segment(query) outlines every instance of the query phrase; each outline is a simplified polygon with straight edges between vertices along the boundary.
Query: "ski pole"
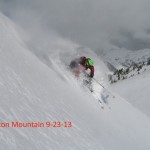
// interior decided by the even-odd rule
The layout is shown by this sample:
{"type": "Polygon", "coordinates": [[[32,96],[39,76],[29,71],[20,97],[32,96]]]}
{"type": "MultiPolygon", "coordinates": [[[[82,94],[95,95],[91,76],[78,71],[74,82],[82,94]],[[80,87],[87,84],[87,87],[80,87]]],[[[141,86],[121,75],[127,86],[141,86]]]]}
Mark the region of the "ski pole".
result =
{"type": "Polygon", "coordinates": [[[114,99],[115,97],[114,93],[113,95],[112,93],[113,92],[111,92],[106,88],[97,80],[94,78],[93,78],[102,88],[103,86],[103,90],[104,89],[113,96],[114,99]]]}
{"type": "MultiPolygon", "coordinates": [[[[102,87],[105,89],[106,89],[99,81],[94,78],[91,78],[94,80],[102,87]]],[[[86,72],[83,73],[86,74],[88,76],[90,75],[86,72]]]]}
{"type": "MultiPolygon", "coordinates": [[[[100,83],[97,79],[93,78],[92,79],[96,82],[104,89],[109,93],[110,93],[110,96],[111,94],[114,99],[115,97],[115,95],[111,93],[113,92],[111,92],[100,83]]],[[[87,72],[83,72],[87,75],[89,74],[87,72]]]]}
{"type": "Polygon", "coordinates": [[[94,78],[92,79],[95,80],[99,85],[105,89],[106,89],[101,83],[94,78]]]}

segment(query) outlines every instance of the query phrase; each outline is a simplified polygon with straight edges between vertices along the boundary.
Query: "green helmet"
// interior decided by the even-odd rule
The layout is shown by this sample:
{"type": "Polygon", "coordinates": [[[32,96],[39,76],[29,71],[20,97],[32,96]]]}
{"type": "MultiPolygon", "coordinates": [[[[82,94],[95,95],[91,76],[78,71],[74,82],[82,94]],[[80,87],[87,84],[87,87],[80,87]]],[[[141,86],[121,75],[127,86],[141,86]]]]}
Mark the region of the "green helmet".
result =
{"type": "Polygon", "coordinates": [[[88,58],[86,63],[87,63],[88,66],[93,66],[94,62],[92,59],[88,58]]]}

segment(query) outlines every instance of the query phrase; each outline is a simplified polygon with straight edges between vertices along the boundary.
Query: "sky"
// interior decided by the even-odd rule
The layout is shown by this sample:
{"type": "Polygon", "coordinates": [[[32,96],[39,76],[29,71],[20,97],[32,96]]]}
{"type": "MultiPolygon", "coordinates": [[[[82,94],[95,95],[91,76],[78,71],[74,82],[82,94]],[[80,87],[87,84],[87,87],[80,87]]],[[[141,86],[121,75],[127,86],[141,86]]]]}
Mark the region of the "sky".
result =
{"type": "Polygon", "coordinates": [[[141,49],[150,48],[150,22],[149,18],[150,10],[149,8],[150,4],[150,0],[84,0],[0,0],[0,10],[6,15],[19,24],[24,30],[29,32],[31,36],[30,40],[34,41],[35,37],[38,42],[42,40],[55,41],[55,37],[60,37],[83,46],[90,48],[94,50],[104,50],[111,49],[111,47],[122,48],[133,50],[137,50],[141,49]],[[38,37],[42,37],[41,39],[38,37]]]}

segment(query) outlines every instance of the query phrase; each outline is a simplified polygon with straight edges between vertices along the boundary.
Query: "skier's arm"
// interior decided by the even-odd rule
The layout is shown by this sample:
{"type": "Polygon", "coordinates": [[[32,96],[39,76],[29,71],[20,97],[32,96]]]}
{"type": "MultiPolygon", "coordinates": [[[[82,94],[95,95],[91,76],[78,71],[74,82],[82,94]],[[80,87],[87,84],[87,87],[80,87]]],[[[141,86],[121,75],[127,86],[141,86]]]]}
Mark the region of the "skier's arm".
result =
{"type": "Polygon", "coordinates": [[[93,78],[94,76],[94,66],[92,66],[88,69],[90,69],[90,77],[93,78]]]}

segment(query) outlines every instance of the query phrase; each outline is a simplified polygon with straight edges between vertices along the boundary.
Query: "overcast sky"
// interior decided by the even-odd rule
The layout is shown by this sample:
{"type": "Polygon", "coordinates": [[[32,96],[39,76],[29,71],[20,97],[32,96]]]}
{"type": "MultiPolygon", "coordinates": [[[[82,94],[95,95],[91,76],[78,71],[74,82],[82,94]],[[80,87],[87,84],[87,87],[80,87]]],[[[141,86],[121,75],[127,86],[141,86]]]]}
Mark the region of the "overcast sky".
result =
{"type": "Polygon", "coordinates": [[[104,48],[108,46],[115,46],[121,48],[126,48],[132,50],[136,50],[146,48],[150,48],[150,0],[0,0],[0,10],[4,13],[9,17],[16,21],[22,27],[32,33],[38,35],[44,34],[44,33],[48,34],[59,35],[64,38],[66,38],[74,42],[88,47],[93,49],[104,48]]]}

